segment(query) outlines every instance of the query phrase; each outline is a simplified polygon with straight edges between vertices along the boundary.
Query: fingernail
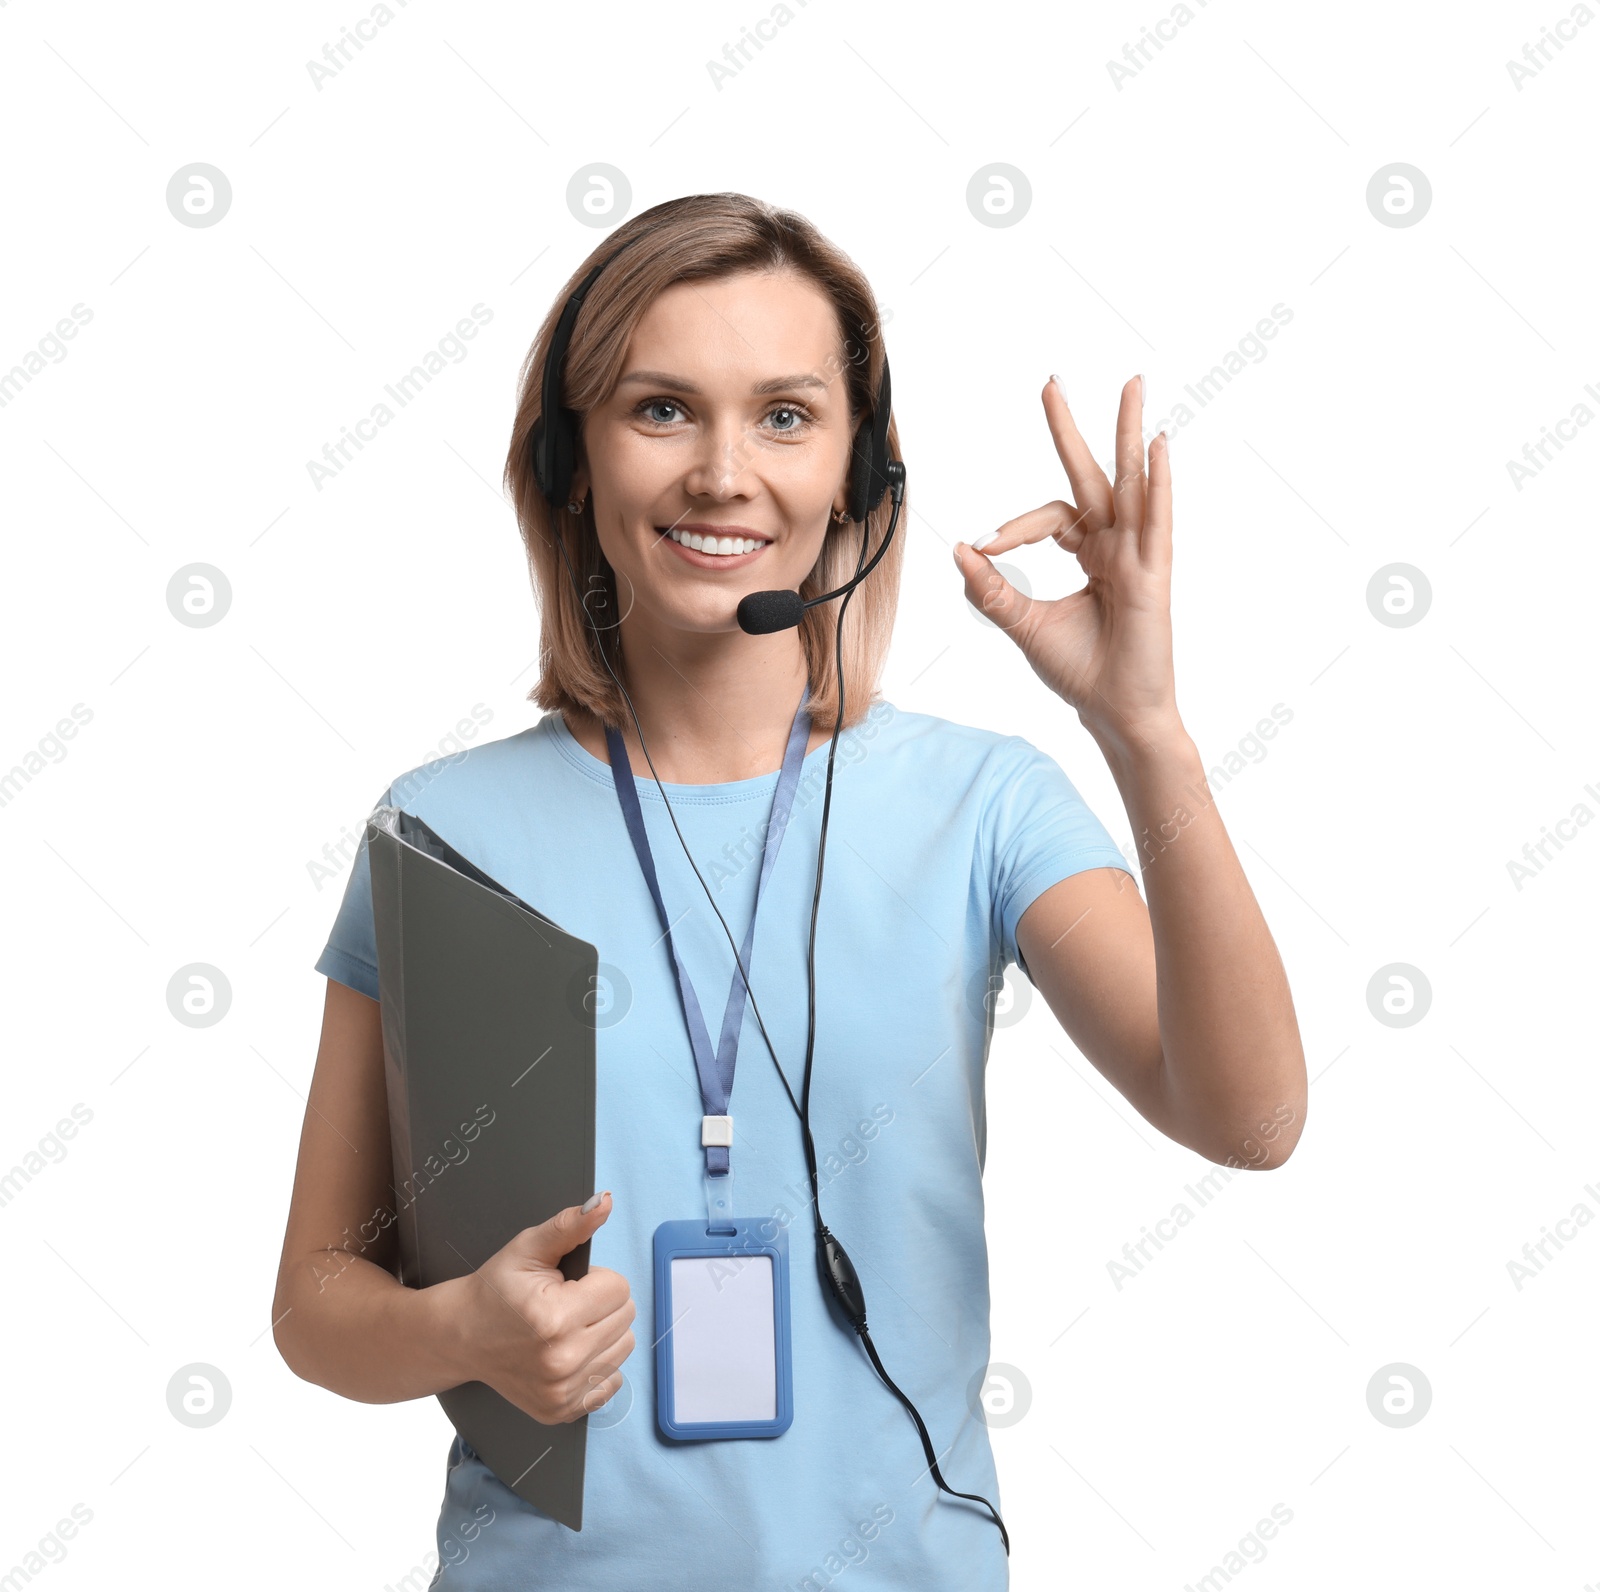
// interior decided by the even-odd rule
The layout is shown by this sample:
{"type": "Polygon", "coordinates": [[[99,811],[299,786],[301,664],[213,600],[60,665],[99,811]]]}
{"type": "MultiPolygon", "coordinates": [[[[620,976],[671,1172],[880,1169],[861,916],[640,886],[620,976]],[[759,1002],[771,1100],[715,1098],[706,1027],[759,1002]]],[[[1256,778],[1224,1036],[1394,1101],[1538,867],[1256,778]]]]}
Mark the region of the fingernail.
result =
{"type": "Polygon", "coordinates": [[[1063,401],[1066,403],[1067,399],[1061,379],[1058,375],[1052,374],[1050,378],[1051,382],[1055,385],[1063,401]]]}
{"type": "Polygon", "coordinates": [[[603,1196],[603,1192],[596,1192],[590,1196],[581,1208],[582,1214],[587,1214],[598,1206],[603,1196]]]}
{"type": "Polygon", "coordinates": [[[953,545],[952,551],[954,560],[959,567],[961,564],[962,554],[962,550],[967,544],[959,541],[953,545]]]}
{"type": "Polygon", "coordinates": [[[999,531],[991,530],[978,537],[970,544],[975,551],[980,551],[998,537],[999,531]]]}
{"type": "Polygon", "coordinates": [[[1139,396],[1141,404],[1145,401],[1145,396],[1146,390],[1144,377],[1141,373],[1138,378],[1139,384],[1139,396]]]}

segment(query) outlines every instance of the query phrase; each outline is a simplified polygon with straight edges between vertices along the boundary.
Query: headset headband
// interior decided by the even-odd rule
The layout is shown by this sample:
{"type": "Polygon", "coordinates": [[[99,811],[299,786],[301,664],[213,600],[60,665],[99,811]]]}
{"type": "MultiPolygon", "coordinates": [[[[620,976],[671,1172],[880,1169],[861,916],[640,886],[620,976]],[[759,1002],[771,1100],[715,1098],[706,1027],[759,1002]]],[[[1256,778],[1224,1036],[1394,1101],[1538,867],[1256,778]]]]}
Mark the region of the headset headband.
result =
{"type": "Polygon", "coordinates": [[[574,445],[579,417],[560,405],[560,387],[566,353],[579,312],[592,285],[609,264],[640,239],[635,236],[593,267],[568,299],[555,328],[545,362],[541,387],[541,413],[530,438],[535,478],[546,498],[559,510],[567,496],[575,460],[574,445]]]}

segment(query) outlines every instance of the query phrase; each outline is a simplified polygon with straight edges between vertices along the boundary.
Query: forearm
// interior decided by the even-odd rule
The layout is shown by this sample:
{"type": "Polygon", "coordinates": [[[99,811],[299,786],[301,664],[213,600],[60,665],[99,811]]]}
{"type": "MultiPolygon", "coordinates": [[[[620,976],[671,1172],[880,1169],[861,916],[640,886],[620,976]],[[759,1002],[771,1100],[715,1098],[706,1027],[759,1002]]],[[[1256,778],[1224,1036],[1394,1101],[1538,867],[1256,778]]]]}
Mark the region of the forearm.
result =
{"type": "Polygon", "coordinates": [[[1188,733],[1176,724],[1168,734],[1136,741],[1097,736],[1127,810],[1135,838],[1154,939],[1162,1065],[1158,1096],[1175,1136],[1213,1159],[1274,1166],[1290,1152],[1304,1122],[1306,1088],[1304,1058],[1288,982],[1277,950],[1206,783],[1204,765],[1188,733]]]}
{"type": "Polygon", "coordinates": [[[464,1296],[470,1280],[463,1278],[420,1289],[409,1288],[375,1263],[340,1250],[319,1251],[284,1269],[274,1303],[274,1338],[287,1364],[298,1376],[356,1401],[386,1403],[428,1396],[472,1380],[461,1325],[468,1318],[464,1296]]]}

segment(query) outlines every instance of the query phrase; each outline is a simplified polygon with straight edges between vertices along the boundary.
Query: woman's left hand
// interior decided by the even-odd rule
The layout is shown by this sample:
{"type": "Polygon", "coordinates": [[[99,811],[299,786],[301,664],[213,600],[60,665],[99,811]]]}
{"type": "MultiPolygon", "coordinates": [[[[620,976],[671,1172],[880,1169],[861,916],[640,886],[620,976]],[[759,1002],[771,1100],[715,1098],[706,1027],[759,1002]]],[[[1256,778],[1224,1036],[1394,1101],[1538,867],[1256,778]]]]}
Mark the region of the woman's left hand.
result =
{"type": "Polygon", "coordinates": [[[962,541],[953,549],[970,601],[1015,641],[1038,676],[1078,711],[1081,720],[1102,744],[1131,750],[1183,732],[1175,700],[1170,612],[1171,536],[1171,481],[1166,435],[1153,438],[1146,477],[1142,432],[1142,377],[1134,377],[1123,388],[1117,423],[1115,484],[1109,482],[1078,431],[1055,377],[1041,394],[1053,440],[1071,485],[1073,502],[1055,501],[1004,523],[984,544],[981,554],[962,541]],[[1076,556],[1089,584],[1053,602],[1025,597],[989,563],[989,557],[1048,538],[1076,556]]]}

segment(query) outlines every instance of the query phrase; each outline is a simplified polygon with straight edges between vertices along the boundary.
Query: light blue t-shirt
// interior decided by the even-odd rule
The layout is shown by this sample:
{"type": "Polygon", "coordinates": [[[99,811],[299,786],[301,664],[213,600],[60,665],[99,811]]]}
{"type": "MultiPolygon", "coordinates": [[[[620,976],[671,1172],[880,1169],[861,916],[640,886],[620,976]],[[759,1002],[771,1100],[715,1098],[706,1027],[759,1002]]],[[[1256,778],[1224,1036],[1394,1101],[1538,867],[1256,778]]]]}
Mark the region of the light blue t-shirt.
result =
{"type": "MultiPolygon", "coordinates": [[[[673,1443],[655,1426],[652,1236],[660,1222],[704,1216],[701,1098],[667,945],[625,826],[610,767],[579,744],[557,713],[533,727],[401,775],[380,798],[416,815],[507,889],[598,949],[596,1188],[613,1190],[614,1212],[593,1237],[590,1259],[627,1277],[638,1310],[624,1388],[589,1420],[582,1532],[574,1532],[518,1499],[459,1438],[451,1447],[437,1542],[446,1592],[542,1587],[584,1592],[820,1591],[847,1574],[842,1591],[1003,1592],[1009,1568],[996,1526],[981,1505],[948,1497],[932,1481],[915,1427],[822,1294],[800,1126],[747,1004],[731,1105],[737,1215],[785,1220],[790,1244],[794,1422],[779,1438],[673,1443]]],[[[977,1393],[989,1360],[989,1294],[984,1226],[985,1074],[998,976],[1017,959],[1016,923],[1032,901],[1064,876],[1128,864],[1055,761],[1022,738],[896,709],[881,699],[838,745],[817,938],[817,1030],[810,1105],[824,1218],[846,1246],[864,1285],[871,1333],[888,1372],[922,1412],[948,1484],[1004,1507],[977,1393]]],[[[763,892],[750,978],[775,1051],[799,1100],[806,1033],[806,950],[828,748],[806,755],[789,825],[763,892]]],[[[748,925],[776,772],[719,785],[666,784],[679,827],[738,944],[748,925]]],[[[673,932],[715,1039],[734,970],[732,951],[680,847],[654,780],[635,779],[673,932]]],[[[365,838],[318,970],[376,999],[379,987],[365,838]]]]}

